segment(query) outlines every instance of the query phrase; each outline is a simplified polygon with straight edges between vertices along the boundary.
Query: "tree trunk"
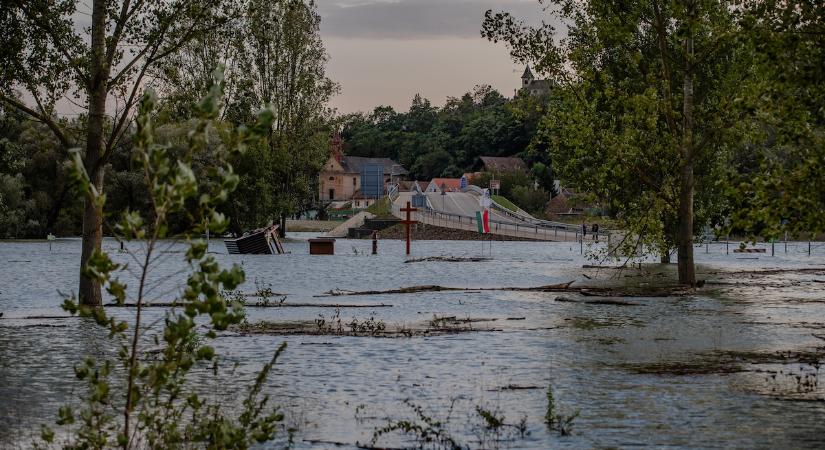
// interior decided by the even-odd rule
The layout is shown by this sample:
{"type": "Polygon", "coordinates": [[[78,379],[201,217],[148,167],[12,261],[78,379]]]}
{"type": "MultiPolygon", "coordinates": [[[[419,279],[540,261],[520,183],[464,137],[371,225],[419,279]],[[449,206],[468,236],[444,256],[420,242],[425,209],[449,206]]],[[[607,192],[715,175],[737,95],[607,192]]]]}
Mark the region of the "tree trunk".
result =
{"type": "MultiPolygon", "coordinates": [[[[95,252],[101,250],[102,236],[102,222],[103,212],[101,207],[93,200],[86,198],[84,204],[81,267],[85,267],[89,259],[95,252]]],[[[101,287],[99,283],[80,274],[79,297],[81,304],[92,306],[98,306],[102,305],[102,298],[101,287]]],[[[98,191],[102,190],[103,182],[103,170],[99,169],[94,173],[89,174],[92,182],[98,191]]]]}
{"type": "Polygon", "coordinates": [[[694,214],[693,202],[694,198],[694,175],[693,162],[694,156],[693,129],[694,125],[693,114],[693,90],[694,86],[693,73],[693,39],[689,33],[685,40],[686,62],[683,91],[684,96],[683,115],[684,124],[681,151],[679,212],[678,245],[678,267],[679,283],[683,285],[692,286],[696,285],[693,249],[693,236],[694,214]]]}
{"type": "MultiPolygon", "coordinates": [[[[92,183],[99,193],[103,193],[104,166],[103,156],[103,138],[109,70],[106,54],[106,38],[105,31],[107,11],[107,2],[103,0],[94,0],[92,11],[91,36],[88,96],[89,102],[86,149],[84,165],[92,183]]],[[[102,237],[102,223],[103,213],[102,208],[94,199],[86,198],[84,203],[81,268],[85,267],[91,256],[101,249],[102,237]]],[[[101,286],[98,282],[83,276],[81,271],[78,294],[82,305],[98,306],[102,304],[101,286]]]]}
{"type": "Polygon", "coordinates": [[[660,258],[660,263],[663,264],[670,264],[671,262],[671,258],[670,253],[669,251],[665,251],[661,253],[660,258]]]}
{"type": "Polygon", "coordinates": [[[278,232],[280,238],[285,238],[286,236],[286,227],[287,215],[286,213],[282,213],[281,215],[280,213],[280,224],[278,232]]]}

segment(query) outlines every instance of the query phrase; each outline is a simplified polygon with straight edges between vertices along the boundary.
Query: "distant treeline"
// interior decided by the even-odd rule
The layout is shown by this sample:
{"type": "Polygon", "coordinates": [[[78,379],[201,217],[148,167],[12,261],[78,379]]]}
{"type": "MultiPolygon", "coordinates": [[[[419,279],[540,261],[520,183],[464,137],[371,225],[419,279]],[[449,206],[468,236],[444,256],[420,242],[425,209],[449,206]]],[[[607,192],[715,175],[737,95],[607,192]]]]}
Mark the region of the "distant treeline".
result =
{"type": "Polygon", "coordinates": [[[479,86],[459,97],[450,97],[440,109],[419,95],[415,95],[408,112],[398,112],[388,106],[378,106],[369,114],[359,113],[345,116],[342,135],[345,143],[345,154],[357,156],[391,158],[410,170],[410,178],[427,181],[435,177],[460,177],[463,173],[475,171],[479,166],[478,156],[520,156],[532,169],[537,163],[542,170],[551,167],[546,146],[536,138],[537,127],[551,98],[547,96],[537,97],[521,93],[509,100],[491,86],[479,86]]]}

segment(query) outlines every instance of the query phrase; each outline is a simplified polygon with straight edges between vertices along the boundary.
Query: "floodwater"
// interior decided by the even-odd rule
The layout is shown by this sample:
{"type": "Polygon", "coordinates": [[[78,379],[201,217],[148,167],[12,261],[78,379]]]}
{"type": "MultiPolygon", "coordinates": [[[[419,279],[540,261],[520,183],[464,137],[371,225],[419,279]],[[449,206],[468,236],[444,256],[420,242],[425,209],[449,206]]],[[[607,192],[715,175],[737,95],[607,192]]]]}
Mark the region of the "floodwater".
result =
{"type": "MultiPolygon", "coordinates": [[[[478,291],[316,298],[329,290],[379,290],[427,284],[471,288],[547,285],[575,280],[579,285],[614,284],[628,287],[657,281],[656,273],[581,268],[594,262],[583,257],[576,243],[493,242],[491,261],[405,263],[402,241],[381,241],[378,256],[369,255],[370,241],[337,240],[335,256],[309,256],[306,239],[314,234],[296,234],[286,247],[290,254],[277,256],[227,255],[220,241],[210,247],[221,264],[241,263],[247,275],[244,293],[265,287],[287,295],[287,303],[387,304],[393,307],[341,308],[342,320],[376,318],[391,327],[420,326],[435,316],[497,320],[473,323],[476,332],[402,338],[222,334],[214,343],[219,355],[238,366],[222,379],[204,379],[201,389],[219,399],[230,400],[250,382],[282,341],[289,345],[265,389],[297,428],[296,448],[345,448],[370,441],[373,431],[391,419],[411,418],[406,398],[437,419],[448,420],[449,431],[457,440],[472,446],[534,449],[628,447],[717,448],[822,448],[825,444],[825,383],[817,383],[825,338],[825,272],[722,275],[714,272],[825,266],[825,247],[815,243],[809,257],[807,243],[777,244],[773,258],[769,245],[766,254],[726,254],[724,242],[695,248],[703,279],[712,280],[697,296],[623,299],[631,305],[583,303],[588,298],[573,294],[502,291],[478,291]],[[499,412],[513,425],[525,418],[527,436],[497,442],[485,441],[475,406],[499,412]],[[547,386],[552,384],[559,413],[578,413],[571,436],[560,436],[544,426],[547,386]]],[[[102,329],[76,318],[53,318],[66,315],[59,307],[62,296],[75,288],[80,241],[69,239],[53,242],[0,242],[0,422],[0,448],[27,447],[43,423],[53,423],[59,406],[74,401],[82,393],[71,368],[86,355],[111,355],[113,346],[102,329]]],[[[174,300],[185,277],[181,244],[171,243],[151,274],[151,299],[174,300]]],[[[334,309],[312,308],[249,308],[248,321],[312,321],[320,316],[331,319],[334,309]]],[[[414,241],[413,256],[481,256],[481,243],[469,241],[414,241]]],[[[107,240],[103,245],[117,261],[130,262],[129,255],[117,252],[118,243],[107,240]]],[[[391,435],[378,445],[411,446],[414,442],[391,435]]],[[[146,309],[147,324],[163,316],[161,308],[146,309]]],[[[134,312],[125,309],[112,312],[127,318],[134,312]]],[[[139,243],[128,247],[139,253],[139,243]]]]}

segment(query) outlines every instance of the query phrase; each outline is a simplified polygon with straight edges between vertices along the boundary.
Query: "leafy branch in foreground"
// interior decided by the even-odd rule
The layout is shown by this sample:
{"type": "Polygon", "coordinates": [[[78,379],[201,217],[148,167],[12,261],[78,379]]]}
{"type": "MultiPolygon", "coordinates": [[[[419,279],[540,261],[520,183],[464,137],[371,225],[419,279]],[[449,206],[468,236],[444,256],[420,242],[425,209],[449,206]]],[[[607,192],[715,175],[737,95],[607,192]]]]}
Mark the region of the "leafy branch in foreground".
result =
{"type": "MultiPolygon", "coordinates": [[[[119,305],[128,299],[136,304],[134,320],[126,322],[109,315],[103,308],[83,305],[73,297],[65,300],[63,308],[73,314],[93,318],[98,324],[108,328],[110,335],[120,346],[116,365],[111,361],[98,362],[91,358],[75,368],[76,377],[85,382],[88,389],[79,408],[63,406],[56,424],[66,428],[65,448],[247,448],[254,443],[273,440],[284,419],[278,408],[267,406],[268,396],[262,394],[263,385],[286,344],[280,346],[269,363],[265,365],[236,412],[215,400],[204,399],[197,394],[198,382],[188,375],[194,370],[212,368],[216,375],[219,367],[214,348],[201,342],[243,319],[243,310],[240,304],[230,305],[220,293],[234,289],[244,281],[244,272],[237,266],[223,270],[207,251],[206,243],[198,237],[207,231],[220,234],[229,222],[216,208],[236,187],[239,179],[225,159],[261,137],[270,125],[273,116],[265,109],[252,127],[241,127],[228,133],[218,151],[217,164],[199,181],[190,166],[193,156],[204,149],[214,133],[222,96],[222,72],[218,69],[210,92],[194,108],[195,125],[188,135],[187,147],[183,154],[173,155],[171,146],[155,143],[152,115],[157,100],[151,90],[142,97],[137,121],[135,162],[142,170],[152,208],[149,218],[135,212],[125,212],[116,228],[119,239],[139,241],[142,245],[139,251],[129,250],[129,256],[138,267],[139,281],[135,289],[129,289],[118,277],[130,267],[114,261],[103,251],[94,252],[83,274],[99,282],[119,305]],[[141,315],[147,292],[152,291],[147,281],[150,271],[157,263],[159,241],[167,237],[167,224],[171,216],[184,217],[187,221],[185,261],[191,270],[179,301],[183,308],[166,314],[161,330],[143,322],[141,315]],[[210,330],[202,336],[195,330],[199,316],[207,316],[210,330]],[[148,357],[142,346],[152,341],[162,349],[148,357]]],[[[73,173],[84,195],[102,204],[105,200],[86,173],[79,152],[73,152],[73,173]]],[[[55,445],[55,433],[45,426],[41,436],[46,446],[55,445]]]]}

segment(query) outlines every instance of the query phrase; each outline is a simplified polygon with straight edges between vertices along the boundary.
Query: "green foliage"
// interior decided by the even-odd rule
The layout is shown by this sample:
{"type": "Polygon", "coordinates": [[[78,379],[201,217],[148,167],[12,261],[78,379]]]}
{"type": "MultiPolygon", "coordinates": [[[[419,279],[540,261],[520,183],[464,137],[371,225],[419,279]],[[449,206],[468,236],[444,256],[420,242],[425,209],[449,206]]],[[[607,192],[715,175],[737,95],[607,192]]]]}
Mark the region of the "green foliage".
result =
{"type": "Polygon", "coordinates": [[[392,213],[391,206],[388,198],[382,198],[377,201],[368,207],[366,211],[371,213],[380,218],[392,218],[394,217],[392,213]]]}
{"type": "MultiPolygon", "coordinates": [[[[281,345],[250,387],[237,415],[228,412],[222,401],[201,399],[188,376],[193,369],[211,364],[217,372],[219,365],[215,352],[206,339],[215,338],[215,332],[242,321],[244,316],[242,306],[229,304],[221,293],[233,290],[244,281],[244,272],[237,266],[223,270],[206,250],[206,244],[197,237],[208,229],[217,233],[226,228],[228,221],[217,208],[237,186],[238,178],[226,160],[256,142],[272,120],[271,111],[261,112],[254,126],[233,129],[226,144],[216,148],[217,164],[209,168],[205,178],[195,177],[191,160],[207,143],[219,111],[221,95],[221,71],[216,71],[212,88],[193,110],[194,122],[183,153],[174,157],[172,145],[157,142],[152,116],[156,102],[153,92],[147,92],[140,102],[135,143],[134,163],[141,168],[152,208],[148,218],[136,211],[124,211],[116,229],[120,238],[144,242],[143,251],[134,256],[140,276],[136,297],[132,298],[127,287],[118,277],[122,272],[136,268],[113,262],[105,252],[95,252],[84,268],[84,276],[99,282],[119,305],[131,299],[136,305],[134,322],[117,321],[102,308],[83,305],[70,298],[62,305],[68,312],[93,319],[108,330],[120,347],[117,363],[124,370],[115,372],[113,361],[98,362],[89,358],[75,368],[75,375],[88,386],[78,409],[67,406],[60,409],[57,425],[67,429],[66,448],[196,448],[245,448],[274,438],[284,417],[278,409],[268,406],[268,396],[261,394],[264,383],[286,345],[281,345]],[[188,225],[185,236],[188,246],[184,261],[192,268],[180,301],[183,312],[168,311],[161,332],[153,339],[162,348],[154,358],[142,358],[143,333],[156,331],[140,321],[148,287],[145,283],[146,275],[157,254],[156,244],[166,235],[168,222],[175,215],[184,216],[188,225]],[[204,315],[211,331],[200,335],[195,328],[204,315]]],[[[102,201],[103,196],[90,181],[76,152],[72,172],[80,189],[93,201],[102,201]]],[[[42,437],[46,445],[54,442],[54,432],[44,427],[42,437]]]]}
{"type": "Polygon", "coordinates": [[[543,189],[538,189],[528,186],[517,186],[511,191],[512,200],[524,210],[531,214],[539,217],[544,215],[544,211],[550,199],[550,195],[543,189]]]}
{"type": "Polygon", "coordinates": [[[555,177],[551,167],[541,162],[536,162],[531,169],[531,176],[538,182],[540,187],[549,193],[553,196],[558,195],[558,192],[555,192],[556,188],[555,183],[555,177]]]}
{"type": "Polygon", "coordinates": [[[458,98],[450,97],[442,108],[437,108],[417,94],[408,111],[400,114],[387,106],[376,107],[370,114],[352,114],[343,118],[343,136],[347,154],[368,157],[385,157],[393,159],[410,169],[412,178],[426,180],[436,177],[458,177],[477,168],[479,156],[524,156],[530,164],[539,160],[549,164],[546,153],[529,152],[528,148],[535,133],[540,111],[546,100],[528,96],[520,96],[510,101],[489,86],[480,86],[458,98]]]}
{"type": "Polygon", "coordinates": [[[492,195],[491,197],[493,201],[507,209],[511,211],[518,211],[518,207],[508,199],[502,196],[498,195],[492,195]]]}
{"type": "Polygon", "coordinates": [[[416,448],[428,449],[458,450],[476,448],[489,448],[494,449],[501,448],[503,444],[515,442],[529,435],[526,415],[517,423],[508,423],[501,411],[489,409],[479,404],[475,406],[464,426],[478,437],[478,442],[471,443],[464,443],[452,435],[451,431],[454,427],[453,409],[457,399],[453,399],[445,418],[442,421],[431,416],[419,405],[408,398],[402,402],[412,411],[412,418],[396,420],[389,420],[385,426],[376,429],[373,434],[371,445],[375,446],[384,436],[399,433],[416,440],[416,448]]]}
{"type": "Polygon", "coordinates": [[[415,415],[415,419],[411,420],[403,420],[391,421],[385,426],[374,431],[371,445],[375,446],[382,436],[395,432],[400,432],[404,434],[413,436],[418,443],[418,448],[424,448],[458,450],[466,448],[457,442],[449,433],[446,428],[446,424],[427,415],[421,406],[414,403],[409,399],[405,399],[404,404],[408,406],[415,415]]]}
{"type": "MultiPolygon", "coordinates": [[[[189,106],[207,94],[212,82],[212,72],[220,63],[229,66],[225,79],[226,104],[219,109],[219,119],[235,125],[254,123],[258,109],[268,107],[275,116],[265,141],[254,143],[248,152],[229,156],[230,161],[242,174],[236,196],[218,209],[233,216],[232,232],[264,226],[280,215],[296,213],[306,209],[316,194],[316,174],[327,158],[330,115],[326,103],[338,87],[323,75],[327,58],[319,33],[319,18],[314,2],[299,0],[258,1],[198,0],[131,2],[132,8],[113,7],[104,0],[92,0],[85,9],[99,8],[93,17],[104,33],[91,39],[92,29],[74,27],[77,0],[39,1],[6,3],[0,14],[0,59],[3,63],[0,72],[0,174],[23,175],[25,208],[3,207],[7,217],[14,217],[15,226],[0,223],[0,236],[42,237],[49,231],[59,235],[80,235],[83,201],[71,195],[64,162],[69,157],[67,149],[88,143],[81,155],[91,178],[96,180],[98,190],[108,192],[101,222],[106,233],[112,225],[107,218],[117,218],[125,210],[151,215],[141,171],[132,164],[134,142],[130,139],[133,111],[149,76],[163,98],[155,118],[157,136],[168,136],[174,154],[185,151],[190,123],[196,116],[189,106]],[[54,102],[65,95],[90,98],[92,94],[122,99],[111,121],[97,120],[112,112],[105,104],[89,105],[90,114],[69,121],[55,115],[54,102]],[[105,92],[93,92],[92,78],[108,81],[105,92]],[[40,136],[25,136],[33,130],[40,136]],[[3,163],[8,159],[14,168],[3,163]]],[[[218,129],[196,150],[190,167],[197,178],[207,177],[208,168],[216,164],[214,149],[225,137],[218,129]]],[[[169,217],[168,234],[176,234],[187,229],[186,217],[169,217]]]]}
{"type": "MultiPolygon", "coordinates": [[[[740,42],[735,10],[723,2],[701,0],[689,2],[624,2],[556,0],[544,2],[570,25],[566,38],[549,25],[539,28],[528,27],[507,13],[487,12],[482,33],[488,39],[507,43],[515,60],[532,63],[538,72],[549,76],[559,87],[548,112],[542,119],[536,141],[546,143],[554,166],[569,187],[605,204],[621,225],[649,248],[663,252],[680,243],[680,280],[685,266],[692,266],[692,231],[719,217],[724,206],[718,182],[723,177],[731,147],[736,145],[739,135],[730,130],[741,120],[743,111],[735,108],[743,77],[749,76],[750,49],[740,42]]],[[[684,272],[686,283],[693,283],[688,272],[684,272]]]]}
{"type": "MultiPolygon", "coordinates": [[[[258,188],[273,193],[271,203],[263,205],[272,213],[282,216],[302,212],[312,204],[317,192],[317,175],[328,157],[331,112],[325,105],[339,87],[325,76],[325,66],[328,59],[320,34],[320,19],[314,2],[302,0],[250,0],[245,4],[244,19],[235,35],[239,77],[246,100],[254,108],[266,106],[272,110],[274,119],[268,132],[266,144],[268,153],[259,160],[248,161],[247,164],[261,164],[268,176],[248,179],[255,184],[242,187],[242,194],[249,193],[252,201],[259,201],[258,188]]],[[[244,201],[242,195],[232,203],[244,201]]]]}
{"type": "Polygon", "coordinates": [[[548,429],[555,431],[562,436],[567,436],[571,434],[573,421],[578,417],[580,411],[576,411],[573,415],[564,415],[557,412],[557,407],[554,396],[552,385],[549,385],[547,391],[547,406],[544,420],[548,429]]]}
{"type": "Polygon", "coordinates": [[[825,6],[821,2],[781,1],[746,1],[742,24],[747,33],[744,38],[747,44],[756,49],[752,63],[754,76],[746,81],[738,104],[752,111],[748,121],[741,124],[744,145],[736,151],[730,175],[733,180],[727,190],[731,207],[731,227],[752,237],[777,238],[787,231],[791,236],[825,232],[825,188],[822,175],[825,171],[825,97],[825,76],[821,62],[825,56],[825,33],[823,29],[825,6]]]}
{"type": "Polygon", "coordinates": [[[484,188],[489,188],[491,180],[495,179],[500,181],[500,186],[499,195],[507,198],[513,201],[513,190],[519,186],[532,188],[534,183],[530,176],[524,172],[519,170],[514,170],[497,173],[483,172],[473,177],[472,182],[475,185],[484,188]]]}
{"type": "MultiPolygon", "coordinates": [[[[0,237],[5,238],[17,237],[44,238],[50,231],[57,235],[76,234],[80,232],[80,215],[77,208],[82,204],[70,193],[70,182],[59,144],[47,127],[32,121],[0,101],[0,169],[0,237]]],[[[81,125],[76,120],[74,125],[81,125]]]]}

